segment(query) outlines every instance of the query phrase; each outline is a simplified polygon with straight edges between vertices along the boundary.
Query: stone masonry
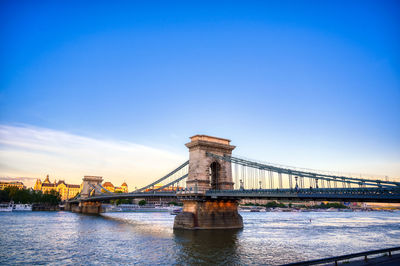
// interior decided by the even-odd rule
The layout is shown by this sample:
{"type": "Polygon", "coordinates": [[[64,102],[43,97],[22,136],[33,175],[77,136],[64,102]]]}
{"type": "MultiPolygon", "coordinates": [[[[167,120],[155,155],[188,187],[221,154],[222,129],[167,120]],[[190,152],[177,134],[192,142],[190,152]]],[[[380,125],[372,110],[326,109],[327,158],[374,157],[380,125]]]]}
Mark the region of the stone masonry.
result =
{"type": "Polygon", "coordinates": [[[211,189],[210,170],[210,166],[213,162],[217,162],[220,167],[218,174],[217,173],[218,179],[217,181],[218,185],[218,189],[225,190],[233,189],[232,174],[231,163],[206,156],[206,152],[213,153],[219,155],[231,155],[235,146],[230,145],[230,140],[203,135],[197,135],[190,137],[191,141],[185,145],[189,148],[189,175],[186,183],[188,188],[192,188],[192,191],[196,191],[202,195],[206,191],[211,189]]]}

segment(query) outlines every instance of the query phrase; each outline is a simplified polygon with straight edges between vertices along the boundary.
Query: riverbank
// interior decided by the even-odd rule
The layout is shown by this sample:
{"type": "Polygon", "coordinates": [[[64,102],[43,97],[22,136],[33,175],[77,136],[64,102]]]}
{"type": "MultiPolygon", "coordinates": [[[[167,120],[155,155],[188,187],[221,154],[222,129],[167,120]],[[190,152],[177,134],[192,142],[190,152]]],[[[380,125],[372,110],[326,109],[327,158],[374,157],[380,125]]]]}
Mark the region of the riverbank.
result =
{"type": "Polygon", "coordinates": [[[59,206],[60,205],[43,204],[32,204],[32,211],[59,211],[64,209],[59,206]]]}

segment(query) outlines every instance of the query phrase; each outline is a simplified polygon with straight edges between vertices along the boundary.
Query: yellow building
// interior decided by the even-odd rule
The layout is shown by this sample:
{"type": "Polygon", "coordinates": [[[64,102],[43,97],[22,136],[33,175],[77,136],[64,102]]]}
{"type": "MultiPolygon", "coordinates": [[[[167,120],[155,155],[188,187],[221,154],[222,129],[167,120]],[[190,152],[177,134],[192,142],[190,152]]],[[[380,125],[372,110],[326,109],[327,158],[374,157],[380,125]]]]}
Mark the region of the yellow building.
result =
{"type": "Polygon", "coordinates": [[[7,182],[1,181],[0,184],[0,190],[2,190],[7,187],[18,187],[16,188],[21,189],[25,188],[24,184],[21,182],[17,181],[7,182]]]}
{"type": "MultiPolygon", "coordinates": [[[[110,182],[104,182],[102,186],[107,190],[110,192],[115,192],[115,188],[113,184],[110,182]]],[[[103,192],[105,192],[104,190],[103,192]]]]}
{"type": "Polygon", "coordinates": [[[35,184],[34,186],[34,190],[38,191],[42,191],[43,193],[47,193],[53,190],[59,193],[62,201],[67,200],[76,196],[81,190],[81,185],[67,184],[62,180],[58,181],[59,182],[54,181],[54,183],[50,182],[48,174],[43,182],[39,179],[37,179],[35,184]]]}
{"type": "MultiPolygon", "coordinates": [[[[102,186],[106,189],[111,192],[118,192],[127,193],[128,191],[128,186],[125,182],[120,186],[122,187],[116,187],[110,182],[104,182],[102,186]]],[[[103,192],[105,192],[104,190],[103,192]]]]}
{"type": "Polygon", "coordinates": [[[121,186],[122,187],[115,187],[115,192],[129,193],[128,192],[128,186],[125,181],[121,186]]]}

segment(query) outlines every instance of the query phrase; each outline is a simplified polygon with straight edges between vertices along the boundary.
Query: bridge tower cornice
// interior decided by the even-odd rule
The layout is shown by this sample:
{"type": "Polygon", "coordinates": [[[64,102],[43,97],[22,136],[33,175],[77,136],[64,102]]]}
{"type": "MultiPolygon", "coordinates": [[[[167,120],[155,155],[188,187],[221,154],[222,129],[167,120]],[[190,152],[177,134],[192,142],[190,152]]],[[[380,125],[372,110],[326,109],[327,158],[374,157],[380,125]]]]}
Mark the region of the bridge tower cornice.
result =
{"type": "Polygon", "coordinates": [[[233,150],[237,147],[236,146],[230,145],[230,140],[204,135],[196,135],[192,137],[191,138],[191,142],[185,144],[188,149],[189,147],[189,151],[194,150],[199,150],[210,151],[226,154],[231,154],[233,150]]]}

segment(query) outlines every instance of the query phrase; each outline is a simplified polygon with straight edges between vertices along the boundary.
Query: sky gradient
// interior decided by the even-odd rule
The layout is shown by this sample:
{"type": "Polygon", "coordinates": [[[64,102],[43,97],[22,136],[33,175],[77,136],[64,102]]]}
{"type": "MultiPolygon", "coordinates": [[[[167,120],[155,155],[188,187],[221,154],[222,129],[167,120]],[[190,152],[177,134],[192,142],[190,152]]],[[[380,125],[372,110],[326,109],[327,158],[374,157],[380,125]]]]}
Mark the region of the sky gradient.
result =
{"type": "Polygon", "coordinates": [[[0,176],[14,177],[18,176],[43,177],[47,173],[77,183],[85,174],[100,175],[117,183],[124,178],[129,185],[147,183],[148,175],[154,174],[154,178],[180,164],[188,156],[185,144],[193,134],[206,134],[228,138],[237,146],[235,153],[251,158],[289,165],[326,170],[387,175],[393,178],[400,177],[400,24],[398,1],[187,1],[6,1],[0,3],[1,38],[0,51],[0,176]],[[139,155],[143,150],[147,150],[143,160],[139,155]],[[130,150],[119,153],[124,145],[130,150]]]}

